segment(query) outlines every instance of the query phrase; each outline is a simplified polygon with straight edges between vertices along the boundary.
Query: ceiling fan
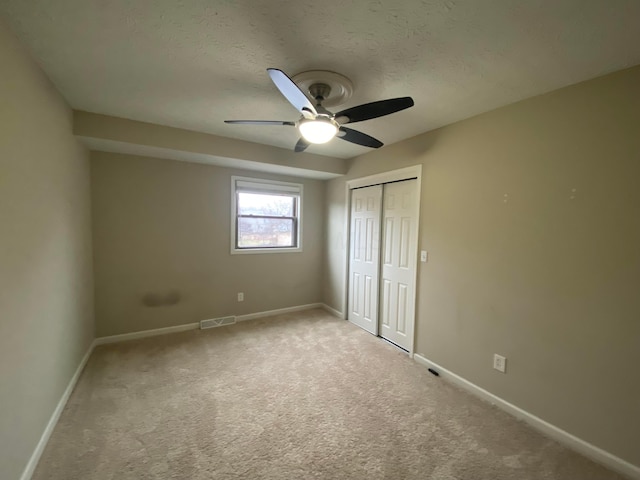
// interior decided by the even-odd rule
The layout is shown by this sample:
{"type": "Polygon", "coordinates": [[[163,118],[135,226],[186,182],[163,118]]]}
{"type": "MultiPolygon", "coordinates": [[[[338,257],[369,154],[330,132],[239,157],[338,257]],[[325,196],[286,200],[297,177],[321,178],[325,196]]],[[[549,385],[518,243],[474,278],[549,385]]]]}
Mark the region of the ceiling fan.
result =
{"type": "Polygon", "coordinates": [[[384,100],[364,104],[343,110],[334,114],[322,106],[323,101],[330,97],[331,87],[328,83],[312,83],[309,87],[310,96],[316,100],[316,106],[312,103],[294,81],[279,69],[269,68],[267,71],[272,81],[287,100],[300,112],[301,116],[297,121],[241,120],[224,120],[228,124],[272,125],[297,127],[301,136],[294,148],[295,152],[302,152],[311,144],[320,144],[325,143],[336,137],[355,144],[373,148],[380,148],[384,144],[377,139],[361,132],[346,127],[343,125],[376,118],[400,111],[413,106],[415,101],[410,97],[403,97],[384,100]]]}

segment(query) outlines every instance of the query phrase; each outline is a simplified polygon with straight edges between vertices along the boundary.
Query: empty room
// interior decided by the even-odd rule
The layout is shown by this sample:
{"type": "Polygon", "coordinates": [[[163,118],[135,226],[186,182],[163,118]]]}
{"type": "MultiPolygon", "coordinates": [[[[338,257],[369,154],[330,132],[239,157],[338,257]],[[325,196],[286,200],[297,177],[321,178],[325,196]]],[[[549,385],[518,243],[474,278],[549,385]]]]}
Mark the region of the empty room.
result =
{"type": "Polygon", "coordinates": [[[640,2],[633,0],[555,0],[241,1],[0,0],[0,480],[183,479],[640,480],[640,2]]]}

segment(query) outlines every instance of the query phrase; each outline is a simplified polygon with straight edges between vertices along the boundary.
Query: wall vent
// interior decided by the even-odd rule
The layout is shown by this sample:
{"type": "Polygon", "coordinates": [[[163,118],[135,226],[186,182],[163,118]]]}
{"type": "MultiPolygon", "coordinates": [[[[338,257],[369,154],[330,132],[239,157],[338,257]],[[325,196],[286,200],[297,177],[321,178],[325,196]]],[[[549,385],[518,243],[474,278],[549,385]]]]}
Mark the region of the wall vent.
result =
{"type": "Polygon", "coordinates": [[[226,317],[222,317],[200,321],[200,329],[205,329],[234,324],[236,323],[236,316],[228,316],[226,317]]]}

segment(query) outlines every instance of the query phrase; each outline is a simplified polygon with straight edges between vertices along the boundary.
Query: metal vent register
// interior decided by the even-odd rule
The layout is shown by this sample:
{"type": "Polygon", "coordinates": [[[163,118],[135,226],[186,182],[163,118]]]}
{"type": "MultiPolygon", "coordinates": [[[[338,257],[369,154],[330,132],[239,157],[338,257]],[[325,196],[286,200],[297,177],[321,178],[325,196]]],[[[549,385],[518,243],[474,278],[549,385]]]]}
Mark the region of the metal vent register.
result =
{"type": "Polygon", "coordinates": [[[226,316],[228,317],[223,317],[211,319],[204,320],[200,321],[200,329],[205,329],[223,326],[237,323],[236,322],[236,316],[226,316]]]}

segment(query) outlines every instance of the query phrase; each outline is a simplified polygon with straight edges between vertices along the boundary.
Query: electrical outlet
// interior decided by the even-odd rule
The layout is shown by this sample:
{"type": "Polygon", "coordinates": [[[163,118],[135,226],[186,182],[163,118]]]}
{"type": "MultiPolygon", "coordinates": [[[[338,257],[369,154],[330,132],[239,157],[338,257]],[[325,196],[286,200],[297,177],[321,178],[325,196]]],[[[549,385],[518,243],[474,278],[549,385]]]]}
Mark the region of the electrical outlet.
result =
{"type": "Polygon", "coordinates": [[[506,373],[506,357],[496,354],[494,354],[493,364],[493,368],[503,373],[506,373]]]}
{"type": "Polygon", "coordinates": [[[244,301],[244,294],[243,292],[239,292],[237,295],[237,301],[240,302],[244,301]]]}

